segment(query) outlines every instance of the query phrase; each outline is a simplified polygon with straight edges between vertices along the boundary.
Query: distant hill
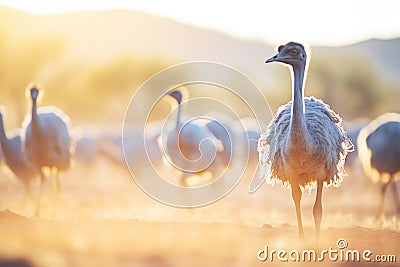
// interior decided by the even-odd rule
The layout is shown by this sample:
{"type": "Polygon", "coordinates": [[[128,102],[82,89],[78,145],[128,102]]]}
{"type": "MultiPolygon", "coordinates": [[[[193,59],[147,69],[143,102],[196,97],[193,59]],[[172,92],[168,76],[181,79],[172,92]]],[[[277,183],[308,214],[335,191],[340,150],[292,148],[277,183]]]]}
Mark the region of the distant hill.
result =
{"type": "Polygon", "coordinates": [[[359,49],[365,52],[371,59],[375,63],[377,68],[383,76],[387,78],[392,79],[398,82],[400,81],[400,37],[395,39],[385,40],[373,39],[349,46],[347,48],[359,49]]]}
{"type": "MultiPolygon", "coordinates": [[[[100,61],[121,55],[130,54],[163,58],[177,63],[186,61],[201,60],[221,62],[238,68],[264,86],[275,79],[263,66],[264,59],[274,53],[273,46],[259,41],[243,40],[216,31],[189,26],[173,20],[135,11],[119,10],[113,10],[98,12],[89,12],[71,13],[48,16],[38,16],[22,12],[0,5],[0,19],[1,25],[12,25],[13,29],[11,37],[14,41],[28,40],[33,36],[44,36],[53,35],[67,41],[67,58],[91,61],[100,61]]],[[[370,40],[343,47],[317,47],[312,49],[325,53],[333,51],[339,54],[343,51],[361,51],[375,62],[378,70],[384,77],[398,81],[400,76],[400,38],[391,40],[370,40]]]]}
{"type": "Polygon", "coordinates": [[[361,53],[365,55],[374,65],[374,67],[384,79],[394,82],[400,82],[400,38],[396,38],[394,39],[383,40],[381,39],[372,39],[357,43],[341,47],[319,47],[315,48],[318,52],[325,53],[329,53],[333,52],[337,55],[346,55],[350,53],[361,53]]]}
{"type": "Polygon", "coordinates": [[[268,75],[262,67],[265,57],[273,53],[273,47],[261,42],[241,40],[216,31],[198,28],[180,23],[170,19],[158,17],[136,11],[114,10],[99,12],[90,12],[74,13],[46,16],[37,16],[0,6],[0,20],[2,25],[13,25],[13,36],[17,41],[31,38],[31,36],[52,35],[59,37],[67,41],[67,58],[95,61],[100,61],[126,54],[136,54],[144,56],[159,57],[178,63],[197,60],[214,61],[231,65],[255,76],[268,75]]]}

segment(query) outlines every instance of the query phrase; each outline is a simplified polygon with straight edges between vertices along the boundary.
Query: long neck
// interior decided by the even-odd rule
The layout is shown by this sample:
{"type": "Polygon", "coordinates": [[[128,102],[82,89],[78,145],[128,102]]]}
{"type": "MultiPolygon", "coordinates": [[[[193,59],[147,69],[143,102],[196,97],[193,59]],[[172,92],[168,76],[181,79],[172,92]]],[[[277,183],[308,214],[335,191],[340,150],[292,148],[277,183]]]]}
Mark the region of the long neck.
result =
{"type": "Polygon", "coordinates": [[[31,126],[33,131],[34,131],[39,128],[39,125],[37,115],[37,102],[36,98],[34,98],[32,99],[31,116],[31,126]]]}
{"type": "Polygon", "coordinates": [[[290,137],[289,139],[291,146],[297,146],[295,147],[305,148],[308,146],[309,140],[308,138],[309,136],[305,119],[305,110],[303,94],[304,88],[305,64],[301,65],[293,66],[293,92],[292,99],[293,97],[291,114],[290,131],[290,137]]]}
{"type": "Polygon", "coordinates": [[[178,107],[177,118],[176,129],[179,131],[181,127],[181,107],[180,103],[178,103],[178,107]]]}

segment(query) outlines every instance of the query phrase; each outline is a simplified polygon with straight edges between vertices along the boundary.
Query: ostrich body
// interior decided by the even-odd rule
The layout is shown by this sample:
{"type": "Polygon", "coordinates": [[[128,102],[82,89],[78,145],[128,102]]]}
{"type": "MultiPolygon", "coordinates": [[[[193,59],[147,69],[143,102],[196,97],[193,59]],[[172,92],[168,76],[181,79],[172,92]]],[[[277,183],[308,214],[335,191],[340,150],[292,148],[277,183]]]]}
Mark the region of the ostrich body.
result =
{"type": "Polygon", "coordinates": [[[360,163],[358,157],[358,147],[357,140],[360,132],[369,122],[366,118],[361,118],[349,123],[347,123],[347,126],[343,127],[346,129],[348,136],[351,140],[354,146],[354,151],[347,156],[346,161],[346,166],[347,166],[354,170],[355,169],[359,169],[359,165],[360,163]]]}
{"type": "MultiPolygon", "coordinates": [[[[121,133],[113,130],[101,134],[97,137],[96,154],[101,156],[108,161],[118,167],[123,167],[126,163],[126,158],[135,163],[135,166],[139,166],[135,170],[135,175],[147,175],[148,171],[145,166],[149,160],[153,166],[157,171],[162,172],[162,167],[163,163],[162,152],[159,145],[158,139],[160,135],[160,130],[163,125],[163,121],[153,121],[146,124],[146,133],[143,140],[140,131],[143,129],[137,125],[124,125],[124,127],[129,129],[124,131],[124,139],[123,141],[121,133]],[[147,155],[143,155],[140,150],[144,142],[147,155]]],[[[77,152],[79,143],[77,142],[76,150],[77,152]]]]}
{"type": "Polygon", "coordinates": [[[285,45],[280,46],[276,55],[266,61],[266,63],[279,62],[292,66],[293,88],[292,101],[285,105],[281,106],[266,130],[260,137],[258,146],[260,165],[260,175],[266,178],[268,184],[272,184],[279,180],[284,186],[291,186],[292,196],[295,206],[298,224],[299,238],[304,239],[300,207],[300,203],[302,195],[302,189],[311,189],[316,187],[317,192],[313,212],[317,240],[319,237],[322,214],[322,192],[323,186],[339,186],[343,180],[345,158],[348,152],[352,150],[352,145],[341,125],[341,117],[323,102],[312,97],[303,98],[303,89],[307,60],[306,51],[301,44],[291,42],[285,45]]]}
{"type": "Polygon", "coordinates": [[[360,132],[357,140],[358,146],[358,153],[364,172],[371,177],[372,181],[382,183],[380,203],[378,209],[377,217],[383,216],[385,192],[390,185],[391,186],[394,194],[396,204],[397,212],[400,213],[400,204],[399,193],[396,187],[395,183],[397,176],[396,176],[400,171],[400,114],[392,113],[386,113],[373,121],[363,128],[360,132]]]}
{"type": "Polygon", "coordinates": [[[30,164],[23,152],[23,144],[21,139],[21,135],[19,131],[15,131],[15,133],[9,138],[6,134],[4,127],[3,120],[3,116],[0,111],[0,139],[2,154],[4,161],[8,167],[21,182],[24,186],[26,190],[26,194],[29,195],[31,194],[30,187],[30,181],[38,175],[38,173],[34,167],[34,166],[30,164]]]}
{"type": "Polygon", "coordinates": [[[135,161],[137,166],[143,166],[135,171],[140,175],[147,175],[149,171],[145,168],[146,162],[150,161],[155,170],[162,172],[163,160],[162,156],[162,152],[159,145],[158,139],[160,135],[160,129],[162,128],[163,122],[159,121],[154,121],[146,124],[144,140],[140,139],[144,137],[138,135],[140,127],[134,126],[131,131],[125,131],[124,134],[127,138],[125,138],[123,143],[124,153],[122,150],[122,140],[118,141],[120,148],[120,153],[122,157],[123,162],[125,162],[124,154],[125,152],[126,157],[133,161],[135,161]],[[143,144],[143,140],[145,145],[146,155],[138,152],[143,144]]]}
{"type": "Polygon", "coordinates": [[[222,154],[224,149],[222,141],[215,137],[212,131],[218,132],[221,131],[220,127],[224,128],[219,125],[218,128],[214,124],[202,125],[196,121],[192,121],[182,124],[181,119],[181,103],[184,102],[185,95],[187,92],[182,87],[167,94],[177,101],[176,102],[178,110],[177,114],[176,125],[168,134],[166,143],[167,153],[170,157],[173,165],[182,171],[181,184],[187,187],[187,183],[186,179],[193,174],[202,174],[208,171],[214,176],[223,166],[222,161],[227,161],[221,159],[222,154]],[[210,164],[208,160],[213,156],[213,160],[210,164]],[[203,146],[203,142],[207,141],[208,143],[203,146]]]}
{"type": "Polygon", "coordinates": [[[32,107],[31,114],[28,115],[24,123],[25,129],[25,152],[30,163],[38,170],[41,179],[39,197],[36,213],[38,216],[42,189],[45,177],[43,172],[44,168],[48,168],[54,172],[56,176],[56,189],[57,199],[60,189],[59,172],[69,169],[70,165],[71,143],[71,138],[69,132],[69,119],[62,111],[54,107],[43,107],[37,110],[37,99],[39,95],[39,90],[35,87],[31,87],[29,91],[32,102],[32,107]]]}
{"type": "Polygon", "coordinates": [[[96,160],[99,153],[99,131],[97,128],[89,126],[79,126],[72,129],[73,136],[72,138],[75,144],[74,155],[74,161],[81,164],[85,166],[91,166],[96,160]]]}
{"type": "Polygon", "coordinates": [[[211,133],[220,141],[223,147],[222,151],[218,152],[218,155],[220,159],[223,166],[228,166],[232,156],[232,141],[230,137],[230,135],[231,131],[228,125],[215,121],[211,121],[206,124],[206,126],[211,133]]]}
{"type": "Polygon", "coordinates": [[[246,176],[253,178],[254,175],[257,167],[258,162],[257,151],[257,142],[260,137],[260,131],[258,126],[258,122],[255,119],[251,118],[244,118],[237,122],[238,123],[242,124],[245,126],[245,130],[243,132],[239,132],[239,138],[241,138],[244,142],[248,142],[249,148],[249,154],[248,163],[246,167],[245,177],[246,176]]]}
{"type": "Polygon", "coordinates": [[[357,140],[360,132],[370,121],[365,118],[359,118],[355,120],[350,122],[344,122],[344,128],[346,131],[348,136],[351,140],[353,144],[354,149],[346,158],[345,166],[347,174],[351,176],[352,181],[358,184],[358,190],[364,191],[367,184],[365,183],[368,179],[362,168],[361,162],[358,153],[358,147],[357,140]]]}
{"type": "Polygon", "coordinates": [[[258,160],[257,143],[260,137],[260,133],[259,126],[257,120],[251,117],[245,117],[232,121],[230,125],[234,133],[234,137],[236,141],[236,144],[241,144],[241,146],[235,146],[238,150],[237,154],[239,154],[242,160],[242,161],[247,159],[247,163],[242,177],[253,178],[256,172],[258,164],[258,160]]]}

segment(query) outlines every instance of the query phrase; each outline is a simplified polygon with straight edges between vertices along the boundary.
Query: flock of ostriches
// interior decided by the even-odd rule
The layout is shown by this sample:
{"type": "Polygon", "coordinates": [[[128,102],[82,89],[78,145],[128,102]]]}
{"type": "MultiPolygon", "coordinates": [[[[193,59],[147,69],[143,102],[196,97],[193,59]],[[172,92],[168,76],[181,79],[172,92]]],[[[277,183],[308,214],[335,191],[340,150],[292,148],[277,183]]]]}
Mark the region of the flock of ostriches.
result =
{"type": "MultiPolygon", "coordinates": [[[[304,238],[300,205],[303,189],[317,189],[313,213],[317,239],[319,235],[322,216],[322,192],[324,187],[339,186],[343,180],[345,162],[354,169],[358,161],[363,172],[381,185],[381,193],[377,217],[383,215],[385,193],[389,187],[393,190],[398,214],[400,211],[400,196],[395,183],[400,174],[400,115],[396,113],[387,113],[368,123],[364,122],[353,125],[347,134],[342,125],[342,119],[324,102],[313,97],[304,97],[304,87],[308,62],[306,51],[301,44],[292,42],[280,46],[276,55],[268,59],[266,63],[279,62],[289,66],[292,71],[293,82],[292,101],[280,107],[264,133],[259,133],[257,122],[246,119],[234,122],[228,121],[222,123],[193,121],[182,123],[181,104],[188,92],[181,87],[165,94],[165,98],[173,99],[177,107],[176,125],[167,133],[164,151],[160,139],[163,122],[150,122],[145,136],[148,155],[154,165],[166,164],[165,153],[174,161],[180,157],[190,160],[182,162],[194,162],[204,153],[215,153],[214,162],[207,167],[196,166],[195,175],[208,170],[216,179],[219,173],[229,166],[233,150],[231,133],[250,144],[250,158],[244,157],[250,164],[259,163],[259,172],[255,174],[263,177],[270,184],[279,183],[291,189],[297,217],[300,238],[304,238]],[[199,151],[199,147],[203,140],[210,140],[212,151],[199,151]],[[242,122],[246,130],[238,133],[234,125],[242,122]]],[[[37,198],[35,214],[39,216],[42,186],[46,176],[53,176],[56,182],[56,196],[60,189],[59,171],[69,170],[73,158],[77,163],[91,161],[101,154],[123,167],[124,161],[121,134],[109,134],[96,129],[84,128],[71,130],[68,117],[60,110],[54,107],[37,107],[40,89],[31,84],[27,90],[30,107],[22,128],[6,133],[3,121],[3,109],[0,113],[1,160],[23,184],[26,190],[26,196],[32,197],[30,183],[34,178],[39,177],[40,187],[37,198]]],[[[146,157],[135,152],[139,146],[137,129],[132,125],[132,131],[125,132],[130,138],[124,144],[125,153],[132,153],[132,160],[143,161],[146,157]]],[[[181,185],[186,186],[188,177],[192,173],[182,172],[181,185]]],[[[184,165],[182,169],[189,169],[193,167],[184,165]]]]}

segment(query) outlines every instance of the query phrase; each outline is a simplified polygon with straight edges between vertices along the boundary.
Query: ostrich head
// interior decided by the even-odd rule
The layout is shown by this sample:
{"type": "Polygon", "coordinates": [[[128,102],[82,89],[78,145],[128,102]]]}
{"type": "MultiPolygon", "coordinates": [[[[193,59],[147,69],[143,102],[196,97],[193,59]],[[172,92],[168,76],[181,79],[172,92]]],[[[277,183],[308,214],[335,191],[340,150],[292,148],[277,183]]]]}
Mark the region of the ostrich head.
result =
{"type": "Polygon", "coordinates": [[[278,54],[277,54],[272,57],[268,59],[267,59],[265,63],[275,62],[279,62],[293,66],[297,66],[305,64],[307,60],[307,56],[306,51],[303,45],[298,43],[292,42],[290,42],[285,45],[283,45],[279,46],[278,50],[278,54]]]}
{"type": "Polygon", "coordinates": [[[34,86],[32,86],[30,90],[30,94],[32,99],[35,100],[38,98],[39,94],[39,90],[34,86]]]}
{"type": "Polygon", "coordinates": [[[174,98],[178,103],[179,104],[181,104],[183,96],[182,97],[182,92],[179,90],[175,90],[167,94],[170,96],[174,98]]]}
{"type": "Polygon", "coordinates": [[[170,104],[172,108],[175,108],[177,105],[178,110],[177,119],[177,125],[176,123],[177,130],[180,126],[181,114],[181,103],[186,101],[188,97],[188,92],[186,88],[184,87],[179,87],[166,94],[166,95],[170,96],[169,101],[167,97],[167,100],[170,104]],[[176,100],[176,104],[175,102],[176,100]]]}
{"type": "MultiPolygon", "coordinates": [[[[189,93],[186,87],[182,86],[177,88],[176,88],[169,92],[164,95],[170,96],[173,100],[175,103],[175,100],[178,104],[179,105],[189,99],[189,93]]],[[[172,104],[170,101],[171,104],[172,105],[176,104],[177,103],[172,104]]],[[[167,99],[168,103],[170,100],[167,99]]]]}
{"type": "Polygon", "coordinates": [[[33,83],[30,83],[26,88],[25,95],[28,100],[32,100],[35,102],[40,102],[43,96],[43,90],[41,90],[41,86],[37,84],[33,83]]]}

